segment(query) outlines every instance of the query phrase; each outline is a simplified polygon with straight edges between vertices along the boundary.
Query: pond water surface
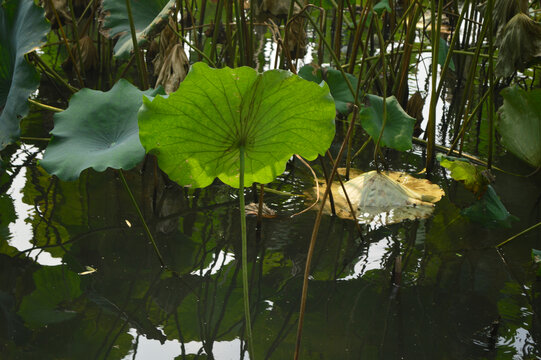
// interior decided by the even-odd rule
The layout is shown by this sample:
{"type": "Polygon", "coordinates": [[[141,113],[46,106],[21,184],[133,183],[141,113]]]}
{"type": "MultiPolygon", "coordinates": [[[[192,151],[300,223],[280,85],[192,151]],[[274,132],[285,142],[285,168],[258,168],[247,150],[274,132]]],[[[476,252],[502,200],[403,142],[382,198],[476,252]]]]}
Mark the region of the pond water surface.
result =
{"type": "MultiPolygon", "coordinates": [[[[85,171],[77,182],[63,182],[49,176],[38,164],[46,144],[32,141],[3,150],[0,176],[0,359],[249,359],[244,340],[240,254],[239,211],[236,191],[218,182],[203,190],[177,187],[156,169],[152,158],[125,174],[171,272],[162,269],[117,173],[85,171]]],[[[495,189],[509,212],[519,218],[509,228],[491,227],[468,220],[460,212],[475,201],[474,196],[452,180],[444,169],[438,169],[431,179],[446,191],[430,218],[385,226],[376,222],[361,225],[361,234],[352,221],[324,215],[312,264],[300,359],[541,359],[541,281],[531,257],[532,248],[541,249],[541,230],[537,229],[496,250],[495,245],[541,220],[541,175],[519,177],[496,171],[495,189]]],[[[264,219],[258,231],[255,217],[248,218],[249,266],[253,333],[257,359],[289,359],[293,357],[304,266],[316,212],[290,217],[308,207],[304,198],[266,193],[264,202],[278,214],[276,218],[264,219]]],[[[268,187],[301,195],[313,186],[312,173],[298,161],[292,161],[284,174],[268,187]]],[[[424,148],[416,146],[408,153],[386,152],[387,168],[416,174],[424,167],[424,148]]],[[[25,136],[47,137],[51,126],[50,115],[36,111],[23,122],[25,136]]],[[[420,90],[427,97],[430,60],[424,59],[410,79],[410,93],[420,90]]],[[[526,174],[532,171],[498,147],[496,166],[513,173],[526,174]]],[[[354,168],[373,170],[372,149],[367,149],[353,162],[354,168]]],[[[345,132],[339,120],[336,139],[330,151],[335,155],[345,132]]],[[[440,98],[437,116],[444,119],[451,104],[440,98]]],[[[440,121],[438,142],[448,144],[448,134],[440,121]]],[[[358,129],[352,147],[358,149],[366,139],[358,129]]],[[[273,66],[273,47],[267,44],[265,61],[273,66]]],[[[248,188],[248,201],[257,201],[257,195],[248,188]]],[[[317,56],[310,47],[305,63],[317,56]]],[[[311,165],[321,175],[320,162],[311,165]]]]}

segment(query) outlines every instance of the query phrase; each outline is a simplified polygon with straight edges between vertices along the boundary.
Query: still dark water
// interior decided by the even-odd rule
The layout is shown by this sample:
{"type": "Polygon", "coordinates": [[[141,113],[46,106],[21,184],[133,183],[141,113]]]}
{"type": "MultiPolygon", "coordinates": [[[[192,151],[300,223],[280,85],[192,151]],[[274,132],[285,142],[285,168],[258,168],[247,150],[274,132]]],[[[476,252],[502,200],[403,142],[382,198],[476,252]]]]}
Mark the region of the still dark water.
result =
{"type": "MultiPolygon", "coordinates": [[[[154,171],[152,158],[126,175],[169,267],[177,273],[163,272],[116,172],[85,171],[77,182],[62,182],[46,174],[36,162],[43,152],[39,145],[24,145],[4,150],[0,186],[0,359],[248,359],[243,338],[243,310],[240,263],[240,237],[236,191],[218,183],[202,190],[179,188],[154,171]]],[[[541,282],[531,258],[531,248],[541,248],[541,231],[530,232],[496,251],[493,246],[540,220],[541,176],[522,178],[498,172],[495,188],[508,210],[520,219],[509,228],[488,228],[464,218],[460,212],[475,199],[441,169],[433,179],[447,191],[431,218],[386,226],[375,223],[364,225],[360,235],[352,222],[325,215],[322,224],[312,267],[301,359],[541,359],[541,282]]],[[[303,198],[266,194],[265,203],[279,214],[275,219],[264,219],[260,235],[256,234],[256,218],[248,218],[250,277],[256,359],[290,359],[293,355],[304,264],[316,212],[289,217],[306,207],[303,198]]],[[[311,173],[296,161],[270,187],[299,194],[312,187],[311,173]]],[[[409,152],[389,157],[391,169],[414,172],[423,167],[420,147],[409,152]]],[[[501,154],[497,166],[519,173],[528,173],[512,156],[501,154]]],[[[355,161],[360,169],[370,170],[372,154],[368,151],[355,161]]],[[[248,202],[255,195],[247,190],[248,202]]]]}

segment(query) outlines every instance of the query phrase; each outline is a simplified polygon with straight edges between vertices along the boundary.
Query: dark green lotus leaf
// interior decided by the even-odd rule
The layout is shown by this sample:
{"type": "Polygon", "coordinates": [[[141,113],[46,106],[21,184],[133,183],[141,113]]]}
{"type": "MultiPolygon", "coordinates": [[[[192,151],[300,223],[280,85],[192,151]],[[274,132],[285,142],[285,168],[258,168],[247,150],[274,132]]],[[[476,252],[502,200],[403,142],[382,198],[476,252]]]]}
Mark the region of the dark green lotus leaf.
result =
{"type": "Polygon", "coordinates": [[[479,194],[483,193],[486,189],[488,182],[487,178],[483,174],[483,168],[475,165],[466,160],[455,158],[441,154],[437,154],[437,159],[442,167],[449,169],[451,172],[451,176],[454,180],[462,182],[466,188],[474,193],[479,194]]]}
{"type": "MultiPolygon", "coordinates": [[[[340,71],[335,69],[330,68],[316,69],[310,65],[305,65],[299,70],[298,75],[304,79],[318,83],[318,84],[325,80],[328,85],[332,96],[335,102],[336,110],[345,116],[351,112],[351,107],[355,100],[340,71]]],[[[357,78],[347,72],[346,75],[353,86],[356,86],[357,82],[357,78]]]]}
{"type": "Polygon", "coordinates": [[[34,68],[27,63],[24,57],[25,54],[34,50],[44,43],[45,37],[50,28],[45,19],[44,10],[36,5],[30,0],[9,0],[0,2],[0,150],[18,138],[20,132],[19,125],[22,118],[27,115],[29,109],[27,99],[39,86],[39,75],[34,68]]]}
{"type": "Polygon", "coordinates": [[[68,109],[54,116],[55,127],[51,132],[54,136],[46,150],[43,159],[40,163],[48,173],[56,175],[61,179],[66,181],[75,180],[84,169],[91,167],[98,171],[103,171],[109,167],[116,169],[131,169],[143,159],[145,152],[139,141],[137,118],[137,112],[142,103],[143,94],[152,96],[156,94],[156,90],[141,91],[127,81],[122,79],[110,90],[105,92],[83,88],[71,98],[68,109]]]}
{"type": "Polygon", "coordinates": [[[499,110],[499,118],[497,122],[497,129],[502,138],[501,142],[512,153],[536,168],[541,166],[541,89],[537,89],[530,91],[526,91],[516,86],[505,88],[501,93],[504,99],[504,103],[499,110]]]}
{"type": "Polygon", "coordinates": [[[517,70],[522,71],[533,65],[541,63],[541,25],[533,20],[527,15],[523,13],[519,13],[508,22],[500,36],[501,43],[495,70],[497,76],[505,77],[510,76],[517,70]]]}
{"type": "Polygon", "coordinates": [[[196,63],[177,91],[166,98],[158,96],[152,100],[146,99],[139,113],[140,138],[145,150],[156,154],[160,166],[172,179],[182,185],[205,187],[217,177],[225,183],[234,187],[239,187],[240,157],[241,146],[245,149],[245,183],[247,187],[254,182],[268,183],[285,170],[285,164],[294,153],[312,160],[327,150],[334,136],[334,126],[335,108],[327,85],[319,86],[286,71],[274,70],[259,74],[249,67],[213,69],[202,63],[196,63]]]}
{"type": "MultiPolygon", "coordinates": [[[[132,12],[138,45],[144,45],[150,41],[154,35],[161,31],[166,24],[168,17],[175,2],[174,0],[130,0],[132,12]]],[[[125,0],[103,0],[102,4],[102,8],[104,16],[103,22],[102,33],[108,37],[119,37],[114,49],[114,56],[125,60],[133,50],[133,45],[125,0]]]]}
{"type": "Polygon", "coordinates": [[[518,218],[509,213],[503,204],[492,186],[489,185],[486,192],[481,199],[477,201],[471,206],[462,211],[463,215],[467,217],[471,220],[480,223],[486,227],[492,228],[493,227],[511,227],[511,222],[518,220],[518,218]]]}
{"type": "Polygon", "coordinates": [[[69,310],[69,304],[83,293],[80,288],[80,278],[75,272],[71,271],[64,265],[44,267],[36,271],[33,275],[34,281],[36,288],[31,294],[23,298],[19,311],[19,315],[24,319],[26,324],[37,327],[45,325],[64,321],[73,318],[77,313],[69,310]]]}
{"type": "MultiPolygon", "coordinates": [[[[381,140],[381,145],[389,147],[401,151],[409,150],[412,146],[413,129],[416,120],[407,114],[402,108],[395,97],[391,96],[386,98],[387,121],[385,127],[381,140]]],[[[361,123],[366,132],[374,139],[378,139],[383,123],[383,98],[375,95],[368,94],[367,97],[368,106],[363,107],[360,113],[360,117],[361,123]]]]}

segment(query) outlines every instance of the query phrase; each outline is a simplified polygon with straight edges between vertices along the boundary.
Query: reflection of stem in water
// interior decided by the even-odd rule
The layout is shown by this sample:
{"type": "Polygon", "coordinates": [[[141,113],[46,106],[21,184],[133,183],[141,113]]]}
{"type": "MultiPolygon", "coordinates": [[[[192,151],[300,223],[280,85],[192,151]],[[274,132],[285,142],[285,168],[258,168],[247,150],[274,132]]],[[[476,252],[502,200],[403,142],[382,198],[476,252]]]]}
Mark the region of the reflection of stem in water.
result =
{"type": "MultiPolygon", "coordinates": [[[[139,325],[136,319],[131,319],[130,315],[123,310],[122,309],[126,309],[131,300],[130,296],[132,292],[135,285],[136,281],[133,281],[130,285],[129,292],[124,305],[123,305],[121,310],[119,307],[119,313],[115,323],[121,318],[119,317],[124,317],[124,322],[115,335],[109,345],[102,359],[108,359],[109,355],[115,344],[119,336],[124,333],[127,324],[129,324],[135,327],[139,333],[139,325]]],[[[133,314],[138,312],[143,305],[147,304],[149,296],[154,292],[154,288],[157,284],[162,274],[162,271],[156,273],[156,276],[151,280],[150,285],[140,301],[136,303],[135,307],[129,311],[133,314]]],[[[110,335],[114,328],[114,324],[109,333],[110,335]]],[[[139,279],[139,276],[135,276],[134,279],[139,279]]],[[[108,336],[103,340],[106,341],[108,336]]]]}
{"type": "Polygon", "coordinates": [[[125,188],[135,208],[146,233],[153,246],[155,252],[163,268],[167,267],[160,252],[147,224],[141,211],[127,183],[123,173],[122,169],[119,169],[118,174],[119,172],[120,177],[125,188]]]}
{"type": "MultiPolygon", "coordinates": [[[[294,359],[296,360],[299,358],[303,323],[307,297],[309,275],[310,273],[312,257],[314,252],[316,239],[318,234],[325,202],[330,192],[330,186],[328,186],[322,198],[322,203],[315,220],[306,260],[303,283],[299,315],[299,319],[297,331],[295,352],[294,359]]],[[[353,115],[347,133],[342,143],[329,179],[329,183],[332,182],[337,171],[337,167],[340,162],[349,137],[353,129],[355,118],[353,115]]]]}

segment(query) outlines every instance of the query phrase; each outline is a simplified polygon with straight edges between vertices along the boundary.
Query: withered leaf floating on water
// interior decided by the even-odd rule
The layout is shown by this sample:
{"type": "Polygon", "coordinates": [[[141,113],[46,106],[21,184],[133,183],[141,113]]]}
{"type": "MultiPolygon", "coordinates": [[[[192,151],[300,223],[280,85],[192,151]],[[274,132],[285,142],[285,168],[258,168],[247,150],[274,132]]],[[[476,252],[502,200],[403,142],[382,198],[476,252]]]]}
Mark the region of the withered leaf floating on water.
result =
{"type": "MultiPolygon", "coordinates": [[[[407,219],[417,219],[429,217],[434,209],[434,204],[444,195],[444,191],[438,186],[425,179],[419,179],[401,172],[379,172],[373,171],[362,173],[354,169],[350,169],[350,173],[353,178],[344,184],[350,200],[356,213],[357,220],[363,223],[370,223],[375,222],[384,225],[401,222],[407,219]]],[[[348,219],[353,219],[350,209],[339,182],[335,181],[332,185],[332,190],[336,215],[341,218],[348,219]]],[[[320,197],[325,191],[325,184],[323,179],[320,183],[320,197]]],[[[324,213],[331,214],[331,209],[328,200],[324,209],[324,213]]],[[[337,169],[342,176],[346,169],[337,169]]]]}
{"type": "MultiPolygon", "coordinates": [[[[435,203],[445,194],[441,188],[425,179],[418,179],[404,173],[396,172],[383,172],[371,171],[362,174],[347,182],[344,186],[351,202],[357,212],[357,219],[363,222],[371,222],[375,220],[384,224],[396,223],[409,219],[428,218],[433,211],[435,203]]],[[[338,193],[345,199],[344,192],[340,186],[338,193]]]]}

